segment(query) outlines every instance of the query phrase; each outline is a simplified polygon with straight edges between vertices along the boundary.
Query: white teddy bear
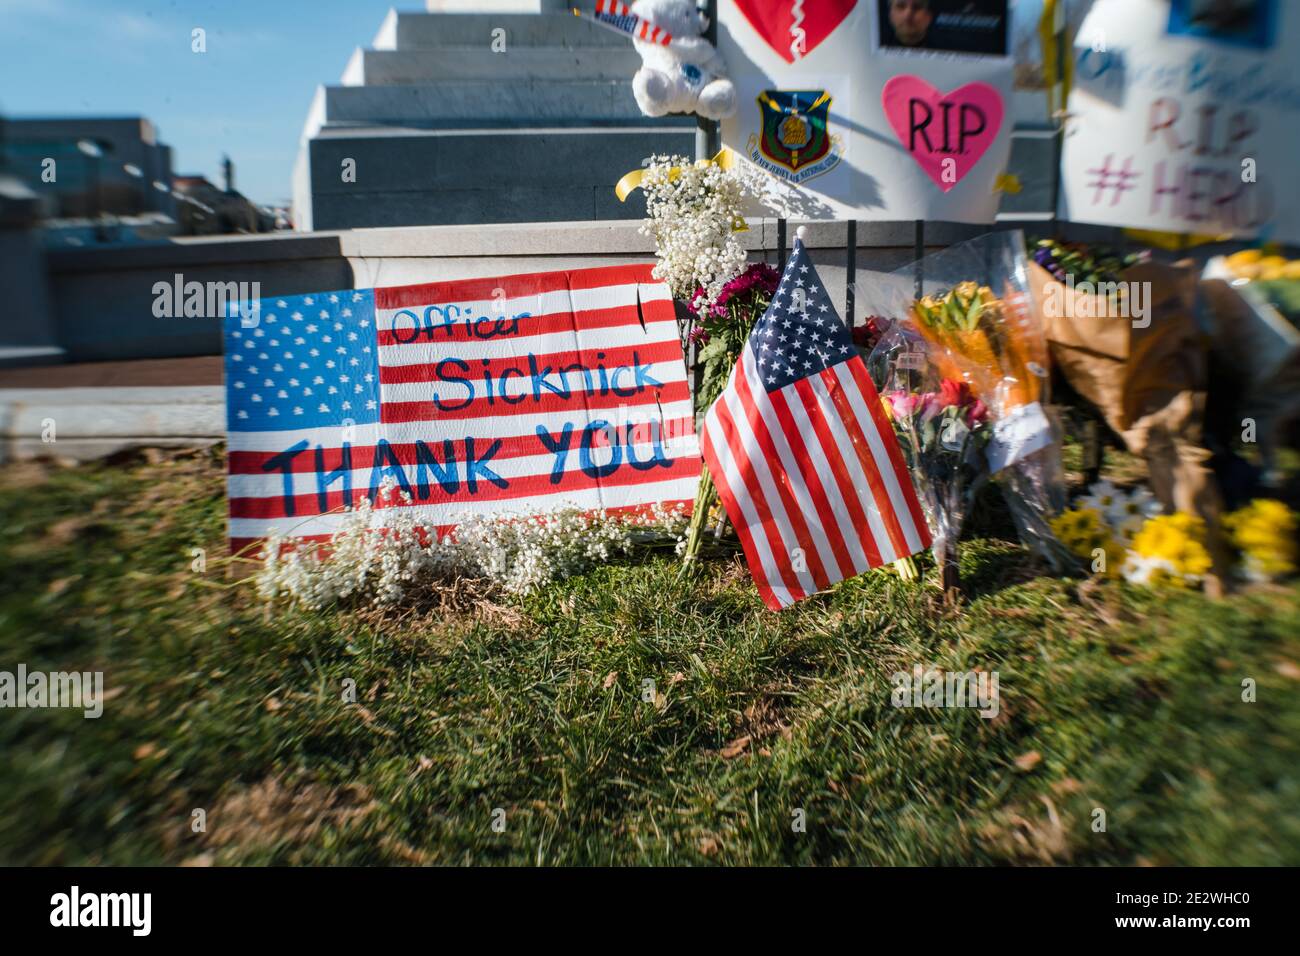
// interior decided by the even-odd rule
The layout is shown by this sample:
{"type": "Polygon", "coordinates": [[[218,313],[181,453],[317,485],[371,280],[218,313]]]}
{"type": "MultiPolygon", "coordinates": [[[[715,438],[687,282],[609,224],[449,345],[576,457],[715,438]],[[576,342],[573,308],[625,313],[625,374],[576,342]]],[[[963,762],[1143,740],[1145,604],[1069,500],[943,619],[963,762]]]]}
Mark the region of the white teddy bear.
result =
{"type": "Polygon", "coordinates": [[[644,115],[656,117],[672,113],[695,113],[707,119],[716,120],[732,116],[736,110],[736,89],[725,73],[725,65],[721,57],[703,35],[707,20],[697,9],[693,0],[635,0],[631,7],[632,14],[671,36],[671,42],[666,45],[633,35],[633,43],[642,59],[642,65],[633,78],[633,91],[637,103],[644,115]]]}

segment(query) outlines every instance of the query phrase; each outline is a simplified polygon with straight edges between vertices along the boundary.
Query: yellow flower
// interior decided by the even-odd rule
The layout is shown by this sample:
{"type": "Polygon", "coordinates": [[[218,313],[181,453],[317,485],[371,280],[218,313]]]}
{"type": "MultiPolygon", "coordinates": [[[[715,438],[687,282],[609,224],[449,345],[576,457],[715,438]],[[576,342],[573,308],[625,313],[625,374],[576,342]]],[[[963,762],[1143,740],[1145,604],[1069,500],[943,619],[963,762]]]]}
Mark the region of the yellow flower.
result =
{"type": "Polygon", "coordinates": [[[1150,579],[1152,583],[1158,582],[1178,586],[1194,583],[1211,569],[1212,562],[1205,546],[1205,525],[1201,518],[1182,512],[1169,515],[1156,516],[1147,521],[1133,538],[1132,551],[1140,558],[1161,562],[1172,570],[1161,570],[1153,573],[1150,579]]]}
{"type": "Polygon", "coordinates": [[[1088,506],[1064,511],[1050,521],[1050,527],[1058,539],[1070,552],[1089,562],[1096,560],[1095,552],[1100,549],[1105,557],[1103,568],[1106,576],[1114,576],[1119,574],[1125,555],[1124,549],[1111,533],[1100,512],[1088,506]]]}
{"type": "Polygon", "coordinates": [[[1249,577],[1269,579],[1281,577],[1295,572],[1300,551],[1297,547],[1297,516],[1284,503],[1266,499],[1258,499],[1226,517],[1224,522],[1234,546],[1242,553],[1249,577]]]}

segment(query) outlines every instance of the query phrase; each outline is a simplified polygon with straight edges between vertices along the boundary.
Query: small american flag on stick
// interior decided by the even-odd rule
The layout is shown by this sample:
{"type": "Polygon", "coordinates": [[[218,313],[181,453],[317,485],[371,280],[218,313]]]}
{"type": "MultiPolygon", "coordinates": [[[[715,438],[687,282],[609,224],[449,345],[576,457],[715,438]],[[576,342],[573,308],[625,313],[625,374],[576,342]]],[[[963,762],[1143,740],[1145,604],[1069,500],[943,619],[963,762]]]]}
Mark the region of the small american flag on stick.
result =
{"type": "Polygon", "coordinates": [[[619,0],[596,0],[593,12],[572,6],[571,11],[577,17],[587,17],[602,25],[636,39],[659,45],[668,46],[672,41],[672,36],[668,32],[632,13],[630,5],[619,0]]]}
{"type": "Polygon", "coordinates": [[[837,582],[930,547],[930,534],[892,429],[867,371],[813,266],[801,240],[797,241],[772,303],[751,333],[724,391],[705,416],[701,450],[730,520],[736,528],[761,597],[776,611],[837,582]]]}

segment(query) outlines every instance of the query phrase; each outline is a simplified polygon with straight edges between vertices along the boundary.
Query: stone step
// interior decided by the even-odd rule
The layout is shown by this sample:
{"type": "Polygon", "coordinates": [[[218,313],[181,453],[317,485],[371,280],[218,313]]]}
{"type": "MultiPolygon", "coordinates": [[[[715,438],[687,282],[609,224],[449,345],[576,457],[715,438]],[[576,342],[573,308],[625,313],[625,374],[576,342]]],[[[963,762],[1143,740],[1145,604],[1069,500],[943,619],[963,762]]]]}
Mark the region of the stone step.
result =
{"type": "Polygon", "coordinates": [[[19,389],[0,389],[0,461],[45,456],[89,460],[132,447],[203,447],[225,436],[224,387],[214,386],[19,389]],[[54,441],[49,441],[47,424],[54,422],[54,441]]]}
{"type": "Polygon", "coordinates": [[[478,128],[564,125],[587,126],[612,123],[695,126],[691,116],[668,120],[643,117],[633,97],[630,80],[518,80],[508,82],[485,80],[444,81],[431,85],[337,86],[325,87],[323,122],[329,124],[396,125],[422,127],[478,128]]]}
{"type": "Polygon", "coordinates": [[[574,17],[571,13],[557,11],[537,13],[397,13],[386,20],[373,45],[376,49],[414,50],[456,46],[490,46],[498,36],[504,41],[507,50],[516,46],[537,47],[632,47],[627,37],[585,18],[574,17]]]}
{"type": "Polygon", "coordinates": [[[629,82],[640,65],[640,57],[630,44],[625,47],[508,47],[498,54],[484,44],[470,47],[446,47],[434,50],[356,50],[340,82],[346,86],[420,85],[450,81],[488,80],[501,82],[523,80],[571,80],[577,76],[585,80],[615,80],[629,82]]]}
{"type": "Polygon", "coordinates": [[[570,4],[564,0],[427,0],[425,6],[430,13],[487,12],[516,13],[536,13],[559,10],[569,11],[570,4]]]}
{"type": "Polygon", "coordinates": [[[624,174],[641,166],[643,158],[655,153],[693,154],[693,127],[648,127],[541,128],[524,130],[325,129],[309,144],[313,229],[356,227],[638,218],[644,215],[644,203],[638,194],[621,204],[614,195],[614,186],[624,174]],[[339,174],[344,159],[355,160],[356,182],[343,183],[339,174]]]}

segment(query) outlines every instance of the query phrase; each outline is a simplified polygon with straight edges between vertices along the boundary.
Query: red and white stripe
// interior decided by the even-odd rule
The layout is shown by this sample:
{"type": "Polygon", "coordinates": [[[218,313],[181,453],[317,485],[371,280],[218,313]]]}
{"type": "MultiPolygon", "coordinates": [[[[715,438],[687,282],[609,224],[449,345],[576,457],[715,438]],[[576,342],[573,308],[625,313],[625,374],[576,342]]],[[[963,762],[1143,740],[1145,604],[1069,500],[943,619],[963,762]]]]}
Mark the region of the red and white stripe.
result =
{"type": "Polygon", "coordinates": [[[839,581],[930,547],[930,534],[891,427],[861,359],[856,356],[769,394],[761,382],[750,347],[745,347],[723,394],[705,417],[701,448],[729,517],[742,542],[752,574],[765,603],[776,611],[839,581]]]}
{"type": "MultiPolygon", "coordinates": [[[[653,25],[632,13],[630,6],[617,0],[597,0],[592,18],[603,25],[642,40],[661,45],[668,46],[672,40],[671,34],[659,27],[653,25]]],[[[574,12],[580,12],[577,7],[574,12]]]]}

